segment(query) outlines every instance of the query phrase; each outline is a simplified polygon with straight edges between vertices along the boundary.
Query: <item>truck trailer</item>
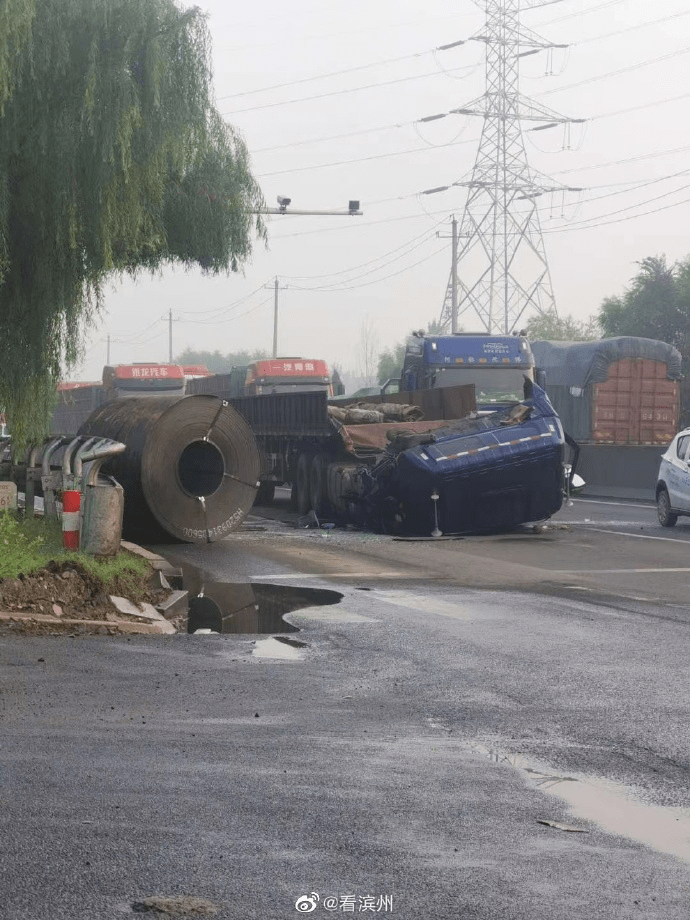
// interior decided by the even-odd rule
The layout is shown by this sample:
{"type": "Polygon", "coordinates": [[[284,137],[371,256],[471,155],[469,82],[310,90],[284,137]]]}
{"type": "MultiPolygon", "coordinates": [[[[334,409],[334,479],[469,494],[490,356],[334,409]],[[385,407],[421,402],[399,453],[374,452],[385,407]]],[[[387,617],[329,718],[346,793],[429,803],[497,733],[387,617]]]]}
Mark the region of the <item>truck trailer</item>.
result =
{"type": "Polygon", "coordinates": [[[324,392],[332,397],[333,391],[330,371],[325,361],[321,359],[307,359],[296,357],[278,357],[269,359],[261,359],[248,364],[235,366],[227,373],[212,375],[213,379],[211,383],[189,381],[186,392],[190,395],[200,392],[211,392],[210,385],[214,388],[213,392],[217,395],[221,393],[227,398],[236,398],[253,395],[264,395],[280,393],[324,392]]]}
{"type": "MultiPolygon", "coordinates": [[[[402,392],[364,406],[329,405],[325,393],[277,394],[230,399],[231,404],[250,424],[262,456],[261,486],[257,502],[270,501],[276,484],[289,483],[293,507],[302,514],[312,511],[317,518],[389,533],[432,535],[490,531],[548,518],[559,510],[571,475],[563,428],[544,391],[525,376],[521,398],[505,409],[481,415],[476,412],[473,386],[464,386],[402,392]]],[[[211,377],[194,383],[200,387],[214,387],[211,377]]]]}
{"type": "Polygon", "coordinates": [[[185,392],[185,372],[182,366],[149,362],[132,364],[108,365],[103,368],[102,382],[63,382],[57,386],[57,401],[51,418],[50,434],[74,435],[90,415],[102,405],[114,399],[136,397],[183,396],[185,392]]]}
{"type": "Polygon", "coordinates": [[[539,369],[544,372],[546,390],[567,431],[580,445],[580,472],[586,481],[588,494],[618,498],[638,498],[654,500],[656,480],[661,456],[680,427],[680,399],[681,355],[675,347],[661,341],[631,336],[584,342],[534,341],[531,348],[539,369]]]}

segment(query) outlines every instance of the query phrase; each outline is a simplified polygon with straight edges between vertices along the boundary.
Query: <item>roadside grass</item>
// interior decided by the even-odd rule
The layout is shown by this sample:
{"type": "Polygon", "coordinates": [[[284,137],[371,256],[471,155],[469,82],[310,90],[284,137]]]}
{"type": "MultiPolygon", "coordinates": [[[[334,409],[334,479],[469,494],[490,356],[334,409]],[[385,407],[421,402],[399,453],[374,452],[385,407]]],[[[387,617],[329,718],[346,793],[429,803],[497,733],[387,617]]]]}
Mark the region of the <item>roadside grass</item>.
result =
{"type": "Polygon", "coordinates": [[[17,578],[20,574],[29,575],[42,569],[52,562],[69,562],[76,563],[107,586],[116,583],[125,584],[130,583],[134,590],[149,571],[148,563],[139,557],[123,551],[111,559],[98,559],[86,554],[66,550],[62,544],[62,532],[60,523],[57,519],[26,518],[21,513],[5,510],[0,513],[0,578],[17,578]]]}

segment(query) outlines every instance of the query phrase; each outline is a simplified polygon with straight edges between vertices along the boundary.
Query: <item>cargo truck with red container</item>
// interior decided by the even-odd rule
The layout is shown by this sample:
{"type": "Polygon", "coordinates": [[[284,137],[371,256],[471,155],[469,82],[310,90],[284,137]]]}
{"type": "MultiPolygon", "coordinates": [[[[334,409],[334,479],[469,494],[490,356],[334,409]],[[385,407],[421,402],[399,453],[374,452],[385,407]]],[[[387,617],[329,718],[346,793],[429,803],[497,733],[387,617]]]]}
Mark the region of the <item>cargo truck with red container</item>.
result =
{"type": "Polygon", "coordinates": [[[233,397],[281,393],[326,392],[329,396],[333,395],[330,371],[326,362],[321,359],[306,359],[299,357],[274,357],[276,358],[256,360],[245,367],[235,367],[231,373],[232,385],[232,393],[233,397]]]}
{"type": "Polygon", "coordinates": [[[186,380],[184,369],[181,365],[143,362],[131,364],[107,365],[103,369],[101,382],[61,382],[57,388],[58,399],[51,418],[50,429],[51,434],[75,434],[93,411],[110,400],[130,397],[153,396],[184,396],[186,380]]]}
{"type": "Polygon", "coordinates": [[[657,474],[661,457],[680,427],[680,401],[681,355],[675,347],[664,342],[638,337],[616,337],[590,342],[533,341],[531,345],[537,367],[544,372],[546,390],[566,430],[580,445],[579,472],[587,483],[586,494],[618,498],[638,498],[654,500],[657,474]]]}

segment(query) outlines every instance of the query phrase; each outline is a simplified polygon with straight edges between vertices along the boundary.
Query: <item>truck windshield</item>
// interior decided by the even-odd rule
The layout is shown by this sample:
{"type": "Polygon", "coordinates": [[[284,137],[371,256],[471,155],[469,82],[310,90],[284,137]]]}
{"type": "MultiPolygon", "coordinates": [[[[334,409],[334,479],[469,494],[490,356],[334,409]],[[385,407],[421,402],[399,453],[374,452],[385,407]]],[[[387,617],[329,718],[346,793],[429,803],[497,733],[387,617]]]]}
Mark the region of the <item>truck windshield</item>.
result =
{"type": "Polygon", "coordinates": [[[489,403],[520,402],[524,397],[524,378],[526,374],[532,378],[532,369],[527,367],[521,368],[471,365],[462,367],[441,367],[436,369],[435,387],[448,387],[474,383],[476,402],[484,404],[489,403]]]}

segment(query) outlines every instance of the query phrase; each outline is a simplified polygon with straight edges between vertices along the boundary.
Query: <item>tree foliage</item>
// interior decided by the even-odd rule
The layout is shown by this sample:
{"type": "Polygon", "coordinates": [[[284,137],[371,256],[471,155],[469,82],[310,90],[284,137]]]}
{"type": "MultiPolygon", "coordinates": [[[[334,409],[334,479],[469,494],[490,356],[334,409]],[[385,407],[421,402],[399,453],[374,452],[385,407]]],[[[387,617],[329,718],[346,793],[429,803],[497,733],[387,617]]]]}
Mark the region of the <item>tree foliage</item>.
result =
{"type": "Polygon", "coordinates": [[[622,295],[607,297],[602,304],[599,315],[599,322],[605,336],[638,336],[659,340],[676,346],[682,353],[687,354],[690,343],[690,259],[669,266],[664,255],[644,258],[639,264],[639,271],[622,295]]]}
{"type": "Polygon", "coordinates": [[[0,116],[3,112],[5,103],[12,94],[17,74],[17,66],[22,49],[29,38],[36,5],[35,0],[4,0],[0,6],[0,116]]]}
{"type": "Polygon", "coordinates": [[[591,317],[583,321],[577,320],[571,315],[562,317],[550,312],[545,314],[538,314],[531,317],[527,324],[527,335],[530,340],[563,341],[590,341],[600,338],[600,329],[597,317],[591,317]]]}
{"type": "Polygon", "coordinates": [[[0,19],[0,107],[0,179],[0,403],[4,403],[15,439],[40,435],[52,381],[77,360],[84,333],[100,308],[104,280],[109,274],[161,269],[167,263],[197,264],[207,272],[237,270],[250,256],[253,232],[264,233],[262,222],[255,214],[263,199],[250,170],[246,145],[234,129],[224,123],[213,104],[209,36],[204,14],[197,8],[183,9],[173,0],[39,0],[3,0],[0,19]]]}
{"type": "Polygon", "coordinates": [[[245,350],[223,354],[217,350],[213,352],[196,350],[188,348],[174,359],[176,364],[187,365],[200,364],[204,365],[213,373],[226,373],[236,366],[244,366],[251,362],[269,358],[268,353],[262,349],[251,351],[245,350]]]}
{"type": "Polygon", "coordinates": [[[377,372],[377,382],[382,385],[388,380],[392,378],[396,379],[401,377],[404,360],[405,350],[405,342],[396,344],[393,348],[386,349],[379,354],[377,372]]]}

